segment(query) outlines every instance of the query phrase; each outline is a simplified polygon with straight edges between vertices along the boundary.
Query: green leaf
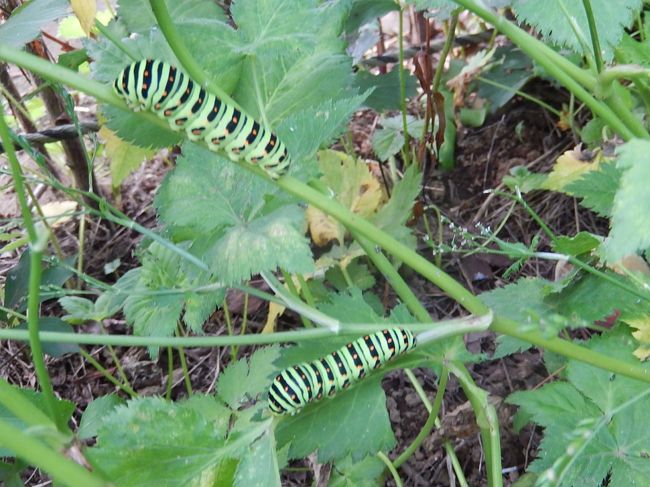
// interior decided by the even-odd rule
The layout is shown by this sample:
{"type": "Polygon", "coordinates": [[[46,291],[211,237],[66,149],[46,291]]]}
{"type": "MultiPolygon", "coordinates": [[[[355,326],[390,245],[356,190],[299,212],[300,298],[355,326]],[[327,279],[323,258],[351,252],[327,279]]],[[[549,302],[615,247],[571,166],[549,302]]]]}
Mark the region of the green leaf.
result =
{"type": "Polygon", "coordinates": [[[6,487],[24,487],[24,484],[21,478],[21,471],[27,467],[27,465],[18,459],[14,459],[13,463],[0,462],[0,482],[6,487]]]}
{"type": "Polygon", "coordinates": [[[574,237],[560,236],[553,244],[554,251],[560,253],[567,255],[576,256],[589,252],[595,249],[600,245],[601,241],[598,237],[588,232],[578,232],[574,237]]]}
{"type": "Polygon", "coordinates": [[[125,400],[115,394],[108,395],[99,397],[95,399],[87,406],[82,415],[79,429],[77,433],[80,439],[89,439],[96,436],[105,418],[109,416],[117,406],[121,406],[125,404],[125,400]]]}
{"type": "MultiPolygon", "coordinates": [[[[534,391],[518,392],[509,397],[507,401],[521,406],[517,416],[525,421],[531,420],[545,428],[544,436],[537,459],[530,466],[530,471],[539,472],[550,467],[564,457],[567,459],[561,485],[599,485],[609,474],[611,485],[644,485],[650,482],[650,461],[648,457],[650,442],[644,428],[638,428],[643,423],[650,401],[647,387],[640,382],[572,360],[568,364],[568,382],[554,382],[534,391]],[[567,456],[567,444],[572,438],[577,439],[582,443],[582,448],[567,456]],[[594,426],[585,432],[575,429],[582,421],[590,418],[594,419],[594,426]]],[[[635,344],[624,327],[613,332],[592,338],[587,344],[587,348],[639,365],[632,354],[635,344]]]]}
{"type": "MultiPolygon", "coordinates": [[[[38,330],[74,334],[73,328],[67,323],[60,318],[52,317],[39,317],[38,330]]],[[[80,349],[79,345],[74,343],[56,343],[44,342],[42,345],[42,349],[44,353],[52,357],[61,357],[66,354],[71,353],[79,353],[80,349]]],[[[28,330],[27,323],[22,323],[14,329],[19,329],[28,330]]]]}
{"type": "Polygon", "coordinates": [[[249,359],[243,358],[228,366],[219,376],[217,384],[218,396],[226,402],[233,410],[237,410],[243,403],[254,399],[268,388],[271,382],[269,376],[273,374],[273,362],[278,358],[279,348],[275,346],[264,348],[255,352],[249,359]]]}
{"type": "Polygon", "coordinates": [[[504,176],[503,183],[512,190],[518,188],[522,193],[526,193],[535,190],[543,188],[543,184],[547,178],[546,174],[530,172],[525,166],[514,166],[509,171],[509,175],[504,176]]]}
{"type": "MultiPolygon", "coordinates": [[[[403,128],[403,123],[401,115],[388,118],[380,118],[380,123],[383,128],[376,129],[372,137],[372,143],[373,149],[380,160],[386,160],[400,151],[404,143],[403,128]]],[[[421,134],[423,129],[424,121],[409,115],[407,117],[407,127],[410,135],[418,138],[421,134]]]]}
{"type": "Polygon", "coordinates": [[[515,92],[520,89],[535,75],[534,68],[532,61],[520,48],[514,45],[509,45],[497,48],[493,58],[500,61],[489,65],[489,70],[481,74],[482,78],[488,81],[479,80],[478,96],[489,101],[490,112],[493,113],[502,107],[515,96],[515,92]],[[489,83],[489,80],[509,88],[504,89],[489,83]]]}
{"type": "Polygon", "coordinates": [[[277,424],[276,435],[279,448],[290,442],[289,458],[297,458],[305,456],[317,450],[319,462],[341,459],[350,455],[354,461],[381,450],[389,450],[394,446],[395,441],[385,404],[386,400],[378,375],[365,379],[353,387],[331,398],[306,406],[300,414],[285,417],[277,424]]]}
{"type": "MultiPolygon", "coordinates": [[[[20,312],[26,310],[28,291],[28,286],[30,263],[30,251],[26,250],[21,256],[17,264],[8,271],[5,285],[4,302],[4,306],[20,312]]],[[[72,276],[73,272],[68,268],[55,263],[51,265],[44,262],[42,264],[41,289],[48,287],[59,288],[72,276]]],[[[69,266],[75,262],[73,257],[64,260],[65,264],[69,266]]],[[[41,295],[40,301],[47,299],[41,295]]]]}
{"type": "MultiPolygon", "coordinates": [[[[204,322],[217,305],[223,301],[225,294],[225,288],[218,288],[209,293],[194,292],[190,290],[210,283],[210,278],[205,272],[196,270],[192,265],[187,263],[174,251],[157,243],[152,243],[141,258],[142,265],[137,271],[137,277],[130,292],[124,301],[124,312],[128,323],[133,325],[135,334],[142,336],[170,336],[174,334],[183,311],[185,324],[195,332],[200,333],[204,322]]],[[[150,347],[150,353],[157,356],[157,349],[150,347]]]]}
{"type": "MultiPolygon", "coordinates": [[[[357,74],[356,79],[357,86],[361,92],[372,91],[366,100],[364,104],[368,107],[380,112],[384,110],[396,110],[400,109],[401,87],[399,77],[399,70],[396,68],[385,74],[374,75],[367,71],[363,71],[357,74]]],[[[416,95],[417,81],[414,76],[407,74],[406,81],[406,98],[416,95]]]]}
{"type": "Polygon", "coordinates": [[[621,177],[620,187],[616,194],[612,212],[611,231],[604,245],[605,256],[609,262],[614,262],[628,255],[650,247],[650,195],[647,190],[646,182],[650,180],[650,167],[647,162],[650,151],[650,142],[639,139],[634,139],[619,148],[619,158],[617,162],[617,167],[624,171],[621,177]]]}
{"type": "Polygon", "coordinates": [[[106,156],[110,158],[111,176],[111,183],[113,188],[118,188],[131,172],[138,168],[142,163],[153,155],[152,151],[140,148],[122,140],[116,135],[105,127],[100,128],[100,134],[105,141],[105,150],[106,156]]]}
{"type": "Polygon", "coordinates": [[[547,303],[560,310],[565,316],[574,321],[577,326],[579,323],[590,324],[595,321],[602,320],[616,312],[620,312],[622,319],[632,319],[642,317],[650,313],[650,304],[648,300],[642,300],[635,294],[620,286],[635,287],[635,282],[611,271],[605,271],[607,277],[621,285],[616,285],[601,278],[590,274],[585,274],[573,280],[558,293],[551,295],[547,298],[547,303]]]}
{"type": "Polygon", "coordinates": [[[605,163],[600,165],[598,170],[590,171],[586,172],[583,176],[569,184],[565,189],[571,195],[582,199],[581,205],[592,210],[601,216],[606,217],[611,216],[615,196],[619,187],[623,171],[613,163],[605,163]]]}
{"type": "MultiPolygon", "coordinates": [[[[227,21],[227,16],[224,10],[218,5],[211,2],[205,2],[201,0],[166,0],[165,3],[171,17],[175,23],[189,23],[189,19],[204,19],[205,24],[219,21],[223,22],[227,21]]],[[[119,4],[119,13],[129,32],[133,32],[142,33],[147,31],[153,26],[157,24],[155,17],[147,0],[122,0],[119,4]]]]}
{"type": "Polygon", "coordinates": [[[178,159],[176,168],[168,174],[155,199],[155,203],[159,216],[166,225],[173,227],[182,227],[193,232],[191,237],[196,237],[224,227],[233,226],[247,221],[251,213],[260,212],[263,205],[263,196],[277,192],[274,185],[245,170],[240,168],[227,159],[195,144],[187,143],[182,147],[182,156],[178,159]]]}
{"type": "Polygon", "coordinates": [[[41,30],[49,23],[54,21],[66,15],[69,11],[69,2],[65,0],[31,0],[15,10],[11,16],[0,27],[0,44],[5,44],[17,48],[22,48],[24,44],[28,43],[40,35],[41,30]]]}
{"type": "Polygon", "coordinates": [[[385,468],[385,464],[376,456],[370,456],[366,457],[360,461],[355,463],[349,457],[337,462],[334,466],[330,480],[329,487],[377,487],[381,484],[380,480],[385,468]]]}
{"type": "Polygon", "coordinates": [[[280,267],[289,272],[310,272],[313,267],[311,251],[304,235],[304,211],[296,205],[284,205],[281,199],[270,199],[266,203],[262,196],[276,193],[278,189],[274,185],[235,165],[220,156],[193,144],[186,144],[183,148],[183,156],[178,162],[176,169],[166,178],[156,199],[156,204],[161,219],[183,240],[193,240],[191,251],[205,260],[220,282],[227,284],[238,283],[256,273],[280,267]]]}
{"type": "Polygon", "coordinates": [[[357,0],[352,3],[352,6],[346,22],[345,33],[351,33],[368,23],[375,21],[378,17],[382,17],[389,12],[398,10],[399,8],[393,0],[357,0]]]}
{"type": "MultiPolygon", "coordinates": [[[[495,314],[506,317],[520,323],[530,323],[525,328],[537,329],[538,318],[552,313],[556,311],[545,302],[545,298],[552,290],[552,283],[543,279],[524,278],[504,287],[480,294],[479,299],[493,310],[495,314]]],[[[504,357],[510,354],[527,350],[533,346],[529,343],[509,336],[498,336],[497,341],[497,347],[492,359],[504,357]]]]}
{"type": "Polygon", "coordinates": [[[314,162],[314,155],[319,148],[327,145],[344,130],[349,117],[365,100],[366,94],[343,98],[336,101],[332,100],[327,100],[316,106],[309,107],[290,115],[278,124],[276,132],[278,136],[285,144],[292,158],[292,164],[291,173],[303,180],[308,180],[316,177],[316,168],[314,162]]]}
{"type": "MultiPolygon", "coordinates": [[[[578,53],[582,53],[582,47],[573,30],[569,19],[563,10],[562,5],[578,25],[584,39],[588,41],[590,37],[588,22],[582,2],[577,1],[569,2],[561,0],[548,0],[546,8],[539,8],[539,3],[534,0],[514,0],[513,5],[518,19],[531,25],[546,38],[561,46],[566,46],[578,53]]],[[[623,36],[624,28],[629,27],[643,4],[643,0],[622,0],[615,2],[608,0],[590,0],[591,5],[602,50],[605,60],[611,60],[613,56],[613,51],[623,36]]]]}
{"type": "Polygon", "coordinates": [[[385,231],[399,241],[413,249],[416,247],[417,241],[410,228],[406,227],[406,222],[411,218],[413,206],[421,190],[422,184],[422,175],[416,167],[412,164],[404,173],[403,177],[394,186],[389,200],[375,215],[371,217],[371,221],[379,228],[385,231]]]}
{"type": "Polygon", "coordinates": [[[275,441],[272,429],[269,429],[264,435],[247,448],[237,469],[234,485],[238,487],[260,486],[277,487],[281,486],[279,467],[275,447],[275,441]]]}
{"type": "Polygon", "coordinates": [[[104,420],[98,432],[96,446],[85,451],[92,465],[118,486],[135,487],[185,485],[212,485],[220,462],[227,458],[238,457],[243,448],[262,432],[252,427],[250,433],[225,437],[230,416],[230,411],[213,398],[206,396],[195,396],[181,403],[170,403],[161,398],[141,398],[130,401],[126,406],[117,406],[104,420]]]}
{"type": "MultiPolygon", "coordinates": [[[[62,448],[70,439],[67,435],[56,432],[57,419],[52,418],[49,405],[42,393],[33,390],[12,385],[5,382],[6,387],[11,388],[11,392],[3,393],[0,402],[0,420],[5,422],[21,430],[26,431],[49,444],[53,448],[62,448]],[[21,417],[17,417],[4,403],[20,408],[21,417]]],[[[54,414],[65,423],[70,419],[75,409],[75,405],[67,400],[56,399],[54,403],[54,414]]],[[[0,448],[0,456],[15,456],[11,450],[0,448]]]]}
{"type": "Polygon", "coordinates": [[[260,272],[280,268],[289,273],[307,273],[313,270],[313,259],[307,240],[304,236],[303,223],[304,211],[296,206],[285,206],[268,214],[228,228],[224,235],[210,241],[210,249],[205,253],[210,266],[225,284],[239,283],[260,272]]]}
{"type": "Polygon", "coordinates": [[[93,318],[88,318],[93,316],[95,304],[88,299],[77,296],[65,296],[59,299],[59,303],[63,308],[68,313],[61,318],[69,323],[79,325],[93,318]]]}

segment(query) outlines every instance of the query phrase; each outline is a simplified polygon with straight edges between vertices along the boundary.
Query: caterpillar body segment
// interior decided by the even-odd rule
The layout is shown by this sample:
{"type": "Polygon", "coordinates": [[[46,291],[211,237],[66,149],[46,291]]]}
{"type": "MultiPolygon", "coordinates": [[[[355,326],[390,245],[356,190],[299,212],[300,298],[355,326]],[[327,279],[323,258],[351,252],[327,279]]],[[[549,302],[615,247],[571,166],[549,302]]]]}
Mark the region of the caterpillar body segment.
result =
{"type": "Polygon", "coordinates": [[[394,358],[416,347],[416,339],[410,331],[397,328],[393,328],[366,335],[345,345],[338,350],[322,358],[309,362],[305,362],[286,369],[276,376],[268,392],[268,407],[274,415],[296,414],[308,403],[332,396],[341,390],[345,389],[394,358]]]}
{"type": "Polygon", "coordinates": [[[181,70],[163,61],[147,59],[135,62],[123,69],[113,83],[114,90],[127,104],[134,111],[147,110],[168,121],[170,128],[175,131],[184,130],[191,141],[203,141],[211,151],[223,150],[231,160],[236,161],[243,159],[249,163],[260,166],[274,179],[286,173],[291,162],[285,146],[274,134],[252,118],[237,108],[208,92],[181,70]]]}

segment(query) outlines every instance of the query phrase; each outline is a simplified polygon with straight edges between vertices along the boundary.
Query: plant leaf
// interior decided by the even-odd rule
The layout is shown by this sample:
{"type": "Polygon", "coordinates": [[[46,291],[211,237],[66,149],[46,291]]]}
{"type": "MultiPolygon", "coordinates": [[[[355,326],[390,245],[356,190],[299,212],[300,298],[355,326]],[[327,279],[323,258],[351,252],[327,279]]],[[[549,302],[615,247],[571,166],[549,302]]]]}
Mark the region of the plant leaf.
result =
{"type": "Polygon", "coordinates": [[[111,183],[113,188],[118,188],[127,176],[140,166],[142,162],[152,157],[153,151],[141,148],[128,143],[119,138],[114,132],[104,126],[100,129],[99,134],[105,141],[105,147],[106,155],[110,158],[111,174],[111,183]]]}
{"type": "Polygon", "coordinates": [[[646,182],[650,180],[650,168],[647,162],[647,156],[650,151],[650,142],[639,139],[634,139],[619,148],[618,153],[617,167],[624,171],[621,177],[620,186],[615,196],[612,213],[611,230],[609,235],[604,244],[604,252],[608,262],[615,262],[628,255],[650,247],[650,195],[647,190],[646,182]]]}
{"type": "Polygon", "coordinates": [[[269,376],[273,374],[273,362],[277,359],[279,352],[278,346],[264,348],[255,352],[248,361],[245,357],[228,366],[219,376],[217,384],[218,395],[231,409],[236,410],[245,402],[254,399],[268,388],[271,383],[269,376]]]}
{"type": "Polygon", "coordinates": [[[11,16],[0,26],[0,43],[9,45],[16,48],[21,48],[25,44],[36,38],[40,34],[41,30],[45,25],[58,19],[66,15],[69,11],[69,2],[65,0],[33,0],[24,4],[19,8],[15,10],[11,16]]]}
{"type": "Polygon", "coordinates": [[[128,402],[126,406],[117,406],[104,420],[98,432],[96,446],[86,451],[87,457],[93,466],[101,471],[114,483],[126,487],[147,487],[160,486],[163,478],[165,485],[212,485],[220,462],[226,458],[238,457],[241,451],[263,431],[259,426],[246,434],[234,434],[225,438],[231,412],[212,397],[195,395],[183,402],[171,403],[157,397],[136,399],[128,402]]]}
{"type": "MultiPolygon", "coordinates": [[[[588,23],[583,4],[578,1],[548,0],[544,8],[539,8],[539,2],[535,0],[516,0],[512,2],[518,19],[535,27],[544,37],[561,46],[566,46],[578,53],[582,53],[582,48],[562,7],[566,8],[569,14],[576,22],[585,40],[590,40],[590,33],[588,23]]],[[[634,17],[642,6],[642,0],[622,0],[615,2],[608,0],[590,0],[597,30],[605,60],[611,60],[613,56],[613,51],[621,39],[625,28],[630,26],[634,17]]]]}
{"type": "Polygon", "coordinates": [[[290,443],[289,458],[300,458],[317,450],[319,463],[351,456],[354,461],[381,450],[389,450],[394,446],[395,441],[385,404],[386,400],[384,392],[380,385],[380,377],[368,377],[348,390],[341,392],[332,398],[308,405],[299,415],[285,417],[277,425],[276,436],[279,447],[290,443]]]}
{"type": "Polygon", "coordinates": [[[592,210],[601,216],[606,217],[611,216],[615,196],[620,184],[622,170],[616,166],[614,162],[602,163],[597,170],[587,172],[578,179],[572,182],[565,187],[567,193],[578,198],[582,198],[581,205],[592,210]]]}

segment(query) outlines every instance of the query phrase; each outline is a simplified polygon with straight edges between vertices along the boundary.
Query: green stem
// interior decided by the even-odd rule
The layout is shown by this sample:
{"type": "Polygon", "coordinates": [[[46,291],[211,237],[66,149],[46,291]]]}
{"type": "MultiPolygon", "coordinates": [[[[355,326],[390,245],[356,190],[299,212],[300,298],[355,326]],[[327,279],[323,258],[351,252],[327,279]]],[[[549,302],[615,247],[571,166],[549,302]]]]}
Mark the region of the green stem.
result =
{"type": "Polygon", "coordinates": [[[500,440],[498,417],[494,406],[488,402],[488,394],[476,385],[465,367],[461,364],[450,362],[448,365],[450,371],[458,378],[459,382],[473,409],[480,432],[486,457],[487,483],[489,487],[502,487],[503,483],[502,472],[500,440]]]}
{"type": "Polygon", "coordinates": [[[396,487],[403,487],[403,483],[400,476],[395,467],[390,460],[382,451],[377,453],[377,457],[384,463],[390,472],[392,476],[395,483],[396,487]]]}
{"type": "Polygon", "coordinates": [[[407,148],[403,152],[405,156],[405,166],[409,164],[409,160],[406,156],[408,154],[409,140],[407,117],[406,90],[406,77],[404,67],[404,44],[403,19],[404,9],[400,2],[396,0],[399,7],[399,32],[398,36],[399,44],[399,55],[398,70],[400,86],[400,103],[403,129],[404,141],[403,148],[407,148]]]}
{"type": "Polygon", "coordinates": [[[343,206],[290,176],[285,176],[276,181],[279,187],[292,194],[307,201],[312,205],[332,216],[349,229],[354,229],[355,235],[364,237],[374,243],[379,245],[398,259],[438,286],[471,313],[475,315],[487,314],[488,308],[458,282],[424,258],[371,223],[355,214],[343,206]]]}
{"type": "Polygon", "coordinates": [[[481,82],[515,94],[536,104],[543,108],[552,113],[559,118],[563,117],[562,116],[561,112],[553,107],[542,100],[526,93],[522,91],[484,77],[478,75],[477,79],[481,82]]]}
{"type": "Polygon", "coordinates": [[[453,0],[458,4],[470,10],[508,37],[559,82],[590,108],[592,112],[601,118],[626,141],[634,137],[650,138],[650,136],[643,126],[629,110],[615,99],[609,99],[607,104],[599,101],[586,90],[595,90],[596,80],[589,72],[578,67],[564,57],[506,19],[497,15],[474,0],[453,0]]]}
{"type": "Polygon", "coordinates": [[[24,179],[19,161],[16,156],[15,149],[13,144],[8,126],[5,119],[4,113],[0,111],[0,139],[4,148],[10,166],[13,179],[13,183],[24,223],[30,242],[36,242],[37,238],[37,234],[27,199],[24,179]]]}
{"type": "Polygon", "coordinates": [[[107,380],[126,393],[132,398],[136,398],[137,394],[129,385],[121,382],[116,378],[104,367],[89,353],[82,349],[81,348],[80,352],[84,359],[89,363],[107,380]]]}
{"type": "MultiPolygon", "coordinates": [[[[285,285],[288,289],[291,294],[297,299],[299,299],[300,295],[296,288],[292,278],[291,274],[283,270],[281,270],[284,279],[285,285]]],[[[305,328],[311,328],[314,326],[312,322],[307,317],[300,313],[300,318],[305,328]]]]}
{"type": "Polygon", "coordinates": [[[432,84],[432,92],[435,93],[439,91],[440,84],[446,59],[453,45],[455,37],[455,33],[458,23],[460,8],[453,11],[449,24],[447,35],[439,59],[432,84]]]}
{"type": "Polygon", "coordinates": [[[12,172],[14,187],[19,203],[30,243],[30,260],[27,309],[27,321],[29,336],[29,341],[34,367],[43,396],[51,417],[61,432],[67,431],[67,426],[63,418],[59,417],[56,406],[57,400],[54,393],[45,362],[39,335],[39,326],[40,288],[42,269],[42,256],[47,244],[48,237],[47,230],[43,227],[37,229],[34,225],[26,197],[25,186],[21,168],[17,159],[4,114],[0,110],[0,139],[5,149],[12,172]]]}
{"type": "Polygon", "coordinates": [[[594,352],[564,339],[544,337],[539,331],[523,331],[519,329],[521,325],[514,321],[503,317],[495,317],[491,326],[492,331],[520,339],[534,344],[538,347],[593,366],[597,368],[605,370],[645,382],[650,384],[650,370],[641,367],[636,364],[614,358],[610,356],[594,352]]]}
{"type": "MultiPolygon", "coordinates": [[[[205,336],[171,337],[114,335],[104,335],[77,333],[40,331],[39,336],[42,341],[53,343],[71,343],[91,345],[136,346],[166,347],[170,346],[190,348],[197,347],[216,347],[238,345],[255,345],[294,342],[300,342],[336,336],[357,336],[378,331],[376,323],[367,324],[348,324],[337,329],[323,328],[303,329],[296,331],[277,332],[272,334],[251,334],[227,336],[205,336]]],[[[413,332],[436,332],[436,340],[465,334],[470,329],[477,327],[465,318],[440,321],[432,323],[402,324],[400,326],[413,332]]],[[[27,341],[29,337],[27,330],[13,329],[0,329],[0,339],[27,341]]]]}
{"type": "Polygon", "coordinates": [[[448,380],[448,370],[443,366],[438,387],[438,388],[434,402],[429,411],[429,417],[416,437],[410,445],[393,461],[393,465],[398,468],[412,456],[429,434],[438,421],[438,413],[439,413],[448,380]]]}
{"type": "Polygon", "coordinates": [[[188,396],[192,396],[193,392],[191,381],[189,374],[185,353],[183,347],[178,347],[177,351],[179,356],[185,384],[186,389],[188,396]]]}
{"type": "Polygon", "coordinates": [[[0,418],[0,446],[9,449],[18,457],[46,472],[55,482],[72,487],[82,486],[87,487],[108,487],[110,484],[100,479],[98,475],[88,471],[62,454],[46,446],[33,436],[20,430],[0,418]]]}
{"type": "Polygon", "coordinates": [[[397,293],[400,298],[417,319],[424,323],[431,323],[431,317],[429,313],[417,298],[410,288],[401,277],[398,272],[385,255],[365,238],[358,235],[351,229],[349,229],[352,235],[362,248],[368,257],[390,284],[397,293]]]}
{"type": "Polygon", "coordinates": [[[134,61],[141,59],[116,36],[112,33],[110,29],[105,26],[97,19],[95,22],[95,28],[114,45],[134,61]]]}
{"type": "Polygon", "coordinates": [[[226,93],[212,79],[207,76],[200,65],[188,49],[173,23],[164,0],[149,0],[150,5],[159,27],[176,56],[192,79],[216,95],[222,100],[240,109],[238,104],[226,93]]]}
{"type": "Polygon", "coordinates": [[[166,390],[165,397],[166,401],[171,401],[171,396],[173,385],[173,347],[167,347],[167,357],[168,365],[167,370],[168,374],[166,382],[166,390]]]}
{"type": "Polygon", "coordinates": [[[594,58],[595,59],[597,72],[600,73],[603,71],[604,66],[598,33],[596,27],[595,20],[592,9],[590,0],[582,0],[588,22],[591,40],[592,42],[594,58]]]}

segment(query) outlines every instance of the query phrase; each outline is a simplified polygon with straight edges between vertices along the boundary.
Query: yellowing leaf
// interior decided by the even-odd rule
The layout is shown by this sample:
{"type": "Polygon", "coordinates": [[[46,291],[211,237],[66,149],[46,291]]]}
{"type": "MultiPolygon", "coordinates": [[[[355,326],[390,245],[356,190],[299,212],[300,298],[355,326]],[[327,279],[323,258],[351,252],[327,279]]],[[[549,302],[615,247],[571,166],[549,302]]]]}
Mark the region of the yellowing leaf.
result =
{"type": "Polygon", "coordinates": [[[308,206],[306,214],[312,240],[318,246],[324,246],[335,239],[341,244],[343,240],[343,228],[336,221],[320,210],[312,206],[308,206]]]}
{"type": "MultiPolygon", "coordinates": [[[[319,166],[323,175],[321,180],[336,196],[336,200],[357,214],[365,218],[374,214],[380,206],[384,199],[384,194],[378,181],[369,170],[368,166],[364,162],[340,152],[331,150],[327,150],[319,152],[319,166]]],[[[312,238],[317,245],[323,246],[334,240],[343,243],[344,233],[344,227],[330,217],[315,208],[309,207],[307,213],[308,224],[312,238]]]]}
{"type": "Polygon", "coordinates": [[[90,35],[90,30],[94,23],[97,8],[95,0],[71,0],[71,5],[74,13],[78,19],[81,26],[86,35],[90,35]]]}
{"type": "Polygon", "coordinates": [[[46,203],[41,205],[41,209],[49,225],[53,228],[57,227],[73,218],[75,210],[78,202],[66,200],[64,201],[57,201],[46,203]]]}
{"type": "Polygon", "coordinates": [[[609,266],[617,273],[625,275],[627,271],[634,272],[638,272],[650,277],[650,267],[646,261],[640,256],[636,254],[630,254],[619,261],[612,264],[609,266]]]}
{"type": "Polygon", "coordinates": [[[632,333],[632,334],[637,341],[640,342],[640,346],[634,351],[634,355],[641,360],[647,360],[650,356],[650,316],[646,316],[638,319],[627,319],[625,323],[638,330],[632,333]]]}
{"type": "Polygon", "coordinates": [[[579,159],[579,152],[572,150],[566,152],[557,159],[552,171],[548,176],[546,180],[541,186],[542,188],[557,191],[562,191],[570,183],[578,179],[587,172],[597,169],[599,165],[599,159],[594,162],[588,161],[583,161],[579,159]]]}
{"type": "MultiPolygon", "coordinates": [[[[78,19],[74,14],[65,18],[60,21],[58,27],[58,37],[65,40],[72,40],[81,38],[86,35],[78,19]]],[[[113,16],[110,11],[106,9],[98,12],[95,18],[104,25],[108,25],[113,16]]]]}
{"type": "Polygon", "coordinates": [[[134,170],[139,167],[142,162],[153,154],[153,150],[144,149],[130,144],[122,140],[113,132],[104,126],[100,129],[99,134],[105,141],[105,147],[106,155],[110,158],[110,162],[112,185],[115,188],[119,187],[122,181],[134,170]]]}
{"type": "Polygon", "coordinates": [[[274,302],[269,302],[269,311],[267,317],[266,322],[261,332],[263,334],[273,333],[278,319],[284,312],[286,308],[283,306],[274,302]]]}

